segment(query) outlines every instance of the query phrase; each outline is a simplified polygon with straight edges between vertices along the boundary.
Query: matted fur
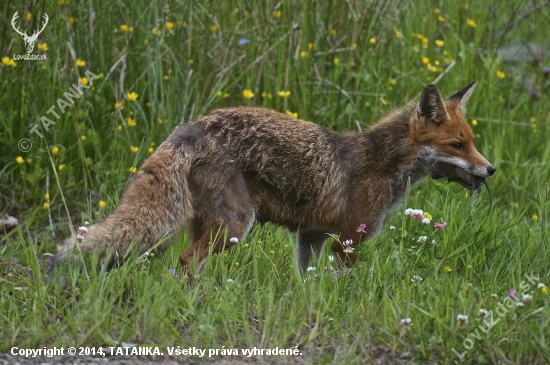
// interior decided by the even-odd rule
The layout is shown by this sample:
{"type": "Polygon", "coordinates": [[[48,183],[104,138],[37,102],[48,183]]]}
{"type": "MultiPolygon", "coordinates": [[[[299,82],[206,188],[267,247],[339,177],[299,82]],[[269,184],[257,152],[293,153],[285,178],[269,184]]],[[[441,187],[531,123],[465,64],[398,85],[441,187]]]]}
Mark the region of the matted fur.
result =
{"type": "MultiPolygon", "coordinates": [[[[298,232],[298,258],[300,267],[305,270],[313,254],[319,255],[329,234],[338,234],[341,240],[353,240],[352,249],[378,231],[387,211],[404,197],[408,181],[414,184],[432,172],[437,178],[447,177],[462,182],[480,182],[494,173],[494,167],[474,149],[472,132],[463,116],[465,102],[473,90],[474,83],[444,102],[435,85],[426,86],[419,101],[391,113],[364,133],[339,134],[315,124],[264,108],[244,107],[216,110],[190,124],[179,125],[168,138],[141,167],[124,192],[119,205],[110,216],[91,225],[81,244],[83,251],[99,253],[103,259],[111,247],[115,252],[114,259],[120,258],[134,240],[139,251],[146,252],[161,239],[190,228],[194,243],[179,257],[183,267],[188,270],[195,255],[201,264],[207,256],[210,244],[214,253],[235,244],[231,237],[242,239],[254,221],[265,222],[270,221],[298,232]],[[366,233],[357,232],[358,224],[364,224],[366,233]]],[[[343,246],[336,241],[331,248],[343,263],[352,264],[355,260],[355,254],[344,252],[343,246]]],[[[65,260],[75,244],[69,239],[58,254],[56,262],[65,260]]]]}

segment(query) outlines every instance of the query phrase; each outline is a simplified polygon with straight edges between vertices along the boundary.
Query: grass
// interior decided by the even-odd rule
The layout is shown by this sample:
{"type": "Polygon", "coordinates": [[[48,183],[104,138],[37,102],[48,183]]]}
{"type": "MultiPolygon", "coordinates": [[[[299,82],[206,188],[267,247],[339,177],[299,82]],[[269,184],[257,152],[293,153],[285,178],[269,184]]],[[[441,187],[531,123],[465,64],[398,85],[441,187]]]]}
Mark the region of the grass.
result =
{"type": "Polygon", "coordinates": [[[136,345],[196,347],[205,349],[300,348],[299,362],[320,364],[388,362],[536,364],[550,361],[548,295],[535,285],[549,281],[548,213],[550,78],[543,68],[550,64],[524,59],[516,63],[505,63],[499,49],[531,42],[544,48],[550,29],[550,6],[544,1],[483,2],[303,1],[267,2],[260,7],[248,1],[114,2],[61,0],[53,4],[39,1],[5,2],[0,8],[0,49],[5,60],[0,66],[0,206],[21,221],[20,227],[1,235],[0,258],[0,352],[9,352],[11,348],[136,345]],[[414,187],[401,207],[387,217],[382,233],[360,246],[358,265],[350,272],[337,274],[324,268],[330,264],[327,252],[305,282],[295,269],[295,234],[271,225],[257,226],[240,246],[209,259],[200,278],[191,285],[179,270],[178,256],[190,243],[185,234],[163,253],[141,258],[134,254],[127,264],[109,271],[97,266],[96,257],[86,257],[90,280],[77,265],[61,272],[50,282],[44,281],[41,253],[52,252],[69,232],[62,191],[75,226],[104,217],[113,209],[132,174],[178,123],[190,121],[214,108],[239,105],[260,105],[291,113],[338,131],[364,129],[393,108],[419,96],[420,91],[455,61],[437,84],[445,96],[476,80],[480,82],[467,107],[479,151],[497,166],[497,174],[489,180],[495,202],[487,216],[487,193],[467,198],[462,187],[428,179],[414,187]],[[45,11],[50,19],[38,42],[34,54],[47,54],[47,61],[16,61],[16,67],[8,65],[14,54],[25,54],[22,40],[9,25],[14,12],[19,10],[21,29],[37,29],[45,11]],[[88,71],[99,77],[62,113],[58,101],[88,71]],[[448,224],[443,233],[402,214],[406,207],[420,208],[448,224]],[[511,289],[533,295],[532,303],[519,307],[500,309],[511,289]],[[49,132],[40,127],[44,139],[29,131],[43,116],[55,121],[49,132]],[[480,307],[492,311],[495,324],[490,330],[478,316],[480,307]],[[25,154],[17,148],[20,138],[29,138],[33,147],[25,154]],[[462,329],[456,315],[465,314],[470,319],[462,329]],[[67,287],[59,287],[59,275],[66,278],[67,287]],[[131,91],[139,95],[134,102],[126,98],[131,91]],[[409,330],[399,321],[412,318],[409,330]],[[251,90],[253,98],[243,98],[243,90],[251,90]],[[423,244],[417,242],[420,234],[429,237],[423,244]],[[167,271],[177,267],[177,279],[167,271]],[[46,113],[53,106],[59,117],[46,113]],[[524,275],[540,278],[530,283],[524,275]]]}

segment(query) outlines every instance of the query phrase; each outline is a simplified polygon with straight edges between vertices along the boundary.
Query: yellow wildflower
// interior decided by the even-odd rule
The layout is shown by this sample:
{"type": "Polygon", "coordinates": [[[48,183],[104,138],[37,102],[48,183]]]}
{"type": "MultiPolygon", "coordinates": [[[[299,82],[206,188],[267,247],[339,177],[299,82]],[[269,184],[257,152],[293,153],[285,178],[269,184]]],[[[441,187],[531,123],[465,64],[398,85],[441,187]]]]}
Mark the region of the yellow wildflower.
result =
{"type": "Polygon", "coordinates": [[[76,66],[79,67],[83,67],[87,64],[86,63],[84,60],[78,59],[76,61],[76,66]]]}
{"type": "Polygon", "coordinates": [[[473,119],[471,123],[472,123],[472,126],[477,126],[478,125],[478,121],[475,119],[473,119]]]}
{"type": "Polygon", "coordinates": [[[373,37],[369,39],[369,43],[372,45],[376,44],[376,38],[373,37]]]}
{"type": "Polygon", "coordinates": [[[427,45],[429,41],[428,38],[424,37],[423,38],[422,36],[421,41],[423,45],[427,45]]]}
{"type": "Polygon", "coordinates": [[[268,93],[264,91],[261,95],[263,98],[272,99],[273,95],[272,97],[272,93],[268,93]]]}
{"type": "Polygon", "coordinates": [[[542,293],[545,294],[548,292],[548,288],[545,286],[544,285],[541,289],[542,293]]]}
{"type": "Polygon", "coordinates": [[[286,110],[285,113],[290,116],[294,118],[298,118],[298,113],[294,113],[288,110],[286,110]]]}
{"type": "Polygon", "coordinates": [[[218,29],[219,28],[215,25],[211,25],[210,29],[212,33],[216,33],[218,29]]]}
{"type": "Polygon", "coordinates": [[[499,70],[496,72],[496,76],[500,79],[504,79],[505,77],[505,73],[499,70]]]}
{"type": "Polygon", "coordinates": [[[122,131],[123,129],[122,125],[118,125],[117,128],[118,131],[122,131]]]}
{"type": "Polygon", "coordinates": [[[280,97],[285,98],[289,96],[290,95],[290,91],[279,91],[278,94],[280,97]]]}
{"type": "Polygon", "coordinates": [[[49,203],[45,202],[43,205],[43,208],[46,210],[48,210],[50,206],[49,203]]]}
{"type": "Polygon", "coordinates": [[[106,204],[106,202],[102,200],[100,200],[98,204],[101,209],[105,208],[106,204]]]}
{"type": "Polygon", "coordinates": [[[28,21],[32,20],[32,15],[31,13],[27,13],[26,16],[26,20],[28,21]]]}
{"type": "Polygon", "coordinates": [[[453,270],[453,269],[447,266],[448,267],[446,267],[443,269],[447,272],[452,272],[453,270]]]}
{"type": "Polygon", "coordinates": [[[331,29],[329,32],[329,35],[333,36],[336,35],[336,30],[335,29],[331,29]]]}
{"type": "Polygon", "coordinates": [[[127,121],[128,126],[131,127],[135,127],[137,124],[136,120],[131,118],[128,118],[127,121]]]}
{"type": "Polygon", "coordinates": [[[73,25],[76,21],[74,17],[69,17],[68,20],[69,24],[73,25]]]}
{"type": "Polygon", "coordinates": [[[64,169],[65,165],[66,164],[61,164],[58,166],[58,170],[61,171],[64,169]]]}
{"type": "Polygon", "coordinates": [[[9,66],[16,67],[17,63],[12,59],[6,56],[2,58],[2,61],[4,65],[9,66]]]}
{"type": "Polygon", "coordinates": [[[391,79],[390,77],[389,82],[392,86],[396,85],[397,81],[396,79],[392,78],[391,79]]]}
{"type": "Polygon", "coordinates": [[[440,15],[438,15],[438,21],[443,23],[444,22],[446,21],[445,17],[444,17],[440,15]]]}
{"type": "Polygon", "coordinates": [[[308,48],[310,51],[314,49],[315,47],[316,46],[312,43],[308,43],[308,48]]]}
{"type": "Polygon", "coordinates": [[[467,20],[466,21],[468,26],[475,28],[477,26],[475,21],[471,19],[467,18],[467,20]]]}
{"type": "Polygon", "coordinates": [[[16,156],[16,161],[18,164],[22,164],[24,163],[24,159],[20,156],[18,156],[17,158],[16,156]]]}
{"type": "Polygon", "coordinates": [[[338,58],[334,58],[333,63],[335,64],[333,65],[338,65],[339,61],[339,59],[338,58]]]}
{"type": "Polygon", "coordinates": [[[47,43],[43,42],[42,42],[37,45],[37,46],[39,50],[43,51],[47,51],[48,49],[47,43]]]}
{"type": "Polygon", "coordinates": [[[300,51],[300,57],[303,58],[307,57],[308,53],[306,51],[302,51],[301,53],[300,51]]]}
{"type": "Polygon", "coordinates": [[[57,155],[59,152],[59,148],[57,147],[53,147],[51,152],[52,152],[53,155],[57,155]]]}
{"type": "Polygon", "coordinates": [[[129,32],[129,28],[128,25],[124,24],[123,24],[119,26],[120,31],[124,33],[128,33],[129,32]]]}
{"type": "Polygon", "coordinates": [[[50,199],[50,196],[47,192],[44,197],[46,198],[44,199],[49,201],[50,199]]]}
{"type": "Polygon", "coordinates": [[[533,221],[538,221],[538,215],[534,214],[532,217],[533,221]]]}
{"type": "Polygon", "coordinates": [[[135,167],[130,167],[129,169],[129,173],[130,171],[133,175],[134,174],[137,172],[137,168],[135,167]]]}
{"type": "Polygon", "coordinates": [[[427,64],[430,62],[429,58],[427,57],[422,57],[422,63],[426,65],[427,64]]]}
{"type": "Polygon", "coordinates": [[[163,124],[163,119],[159,118],[158,117],[157,122],[159,125],[162,124],[163,124]]]}
{"type": "Polygon", "coordinates": [[[383,105],[387,105],[390,103],[383,98],[384,97],[380,97],[379,99],[383,105]]]}
{"type": "Polygon", "coordinates": [[[440,13],[440,9],[439,8],[435,8],[434,11],[437,15],[438,14],[440,13]]]}
{"type": "Polygon", "coordinates": [[[242,94],[243,94],[243,97],[247,99],[250,99],[254,97],[254,93],[249,89],[245,89],[242,94]]]}
{"type": "Polygon", "coordinates": [[[138,94],[134,92],[131,92],[126,95],[128,100],[131,101],[135,101],[138,97],[139,95],[138,94]]]}
{"type": "Polygon", "coordinates": [[[136,153],[138,152],[139,148],[140,147],[130,146],[131,152],[135,154],[136,153]]]}
{"type": "Polygon", "coordinates": [[[172,22],[167,22],[166,24],[166,28],[169,29],[173,29],[174,25],[174,23],[172,22]]]}
{"type": "Polygon", "coordinates": [[[436,40],[435,41],[436,46],[441,47],[445,46],[444,45],[444,41],[442,40],[438,40],[440,39],[436,40]]]}
{"type": "Polygon", "coordinates": [[[432,217],[431,214],[427,213],[429,212],[424,212],[423,217],[426,218],[430,219],[431,221],[432,217]]]}
{"type": "Polygon", "coordinates": [[[121,102],[116,102],[114,105],[115,110],[117,110],[123,107],[123,103],[121,102]]]}
{"type": "Polygon", "coordinates": [[[81,84],[83,85],[87,85],[89,82],[87,78],[86,77],[82,77],[81,80],[81,84]]]}
{"type": "Polygon", "coordinates": [[[154,148],[152,147],[151,146],[148,150],[148,153],[151,154],[154,152],[154,148]]]}
{"type": "Polygon", "coordinates": [[[394,35],[398,38],[402,38],[403,36],[402,32],[398,30],[398,29],[394,27],[394,35]]]}
{"type": "Polygon", "coordinates": [[[273,13],[273,17],[278,19],[279,18],[281,17],[282,13],[281,11],[274,11],[273,13]]]}

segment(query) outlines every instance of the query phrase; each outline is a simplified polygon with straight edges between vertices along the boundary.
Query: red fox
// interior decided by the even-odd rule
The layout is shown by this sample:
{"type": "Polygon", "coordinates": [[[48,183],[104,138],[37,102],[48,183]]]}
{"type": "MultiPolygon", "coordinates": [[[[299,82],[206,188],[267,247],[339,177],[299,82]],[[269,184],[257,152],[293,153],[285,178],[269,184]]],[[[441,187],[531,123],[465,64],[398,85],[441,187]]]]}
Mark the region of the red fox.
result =
{"type": "MultiPolygon", "coordinates": [[[[475,148],[473,134],[465,119],[465,105],[476,85],[476,81],[444,101],[436,85],[428,85],[423,91],[418,102],[392,112],[365,132],[338,134],[313,123],[297,119],[266,108],[244,107],[214,110],[211,114],[197,119],[194,123],[179,125],[168,138],[143,164],[125,190],[118,206],[111,215],[91,225],[80,244],[83,251],[98,253],[104,261],[108,250],[113,249],[113,261],[121,258],[133,242],[141,252],[146,252],[162,239],[189,228],[194,243],[179,257],[184,269],[189,270],[194,255],[198,259],[199,269],[207,258],[210,244],[213,254],[229,248],[243,239],[256,221],[261,223],[269,221],[287,227],[298,234],[298,265],[302,271],[306,269],[313,255],[319,257],[329,234],[337,234],[346,245],[333,242],[332,253],[346,266],[352,265],[356,259],[354,251],[357,245],[378,232],[386,213],[404,197],[409,179],[412,185],[429,175],[436,179],[445,178],[462,185],[473,192],[496,170],[475,148]],[[360,224],[363,232],[356,230],[360,224]]],[[[74,239],[68,239],[56,256],[55,263],[67,259],[75,246],[74,239]]]]}

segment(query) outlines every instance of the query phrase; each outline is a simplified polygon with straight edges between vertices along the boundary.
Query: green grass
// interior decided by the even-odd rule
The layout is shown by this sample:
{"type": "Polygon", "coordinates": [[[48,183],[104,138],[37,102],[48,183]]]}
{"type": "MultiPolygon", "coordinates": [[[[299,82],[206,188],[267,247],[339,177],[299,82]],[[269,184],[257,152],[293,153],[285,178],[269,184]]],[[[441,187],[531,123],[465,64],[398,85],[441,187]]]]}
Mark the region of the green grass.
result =
{"type": "Polygon", "coordinates": [[[67,1],[51,2],[27,1],[0,5],[0,48],[3,58],[25,53],[22,40],[10,27],[11,16],[18,10],[20,29],[38,29],[43,10],[51,19],[38,40],[47,44],[47,50],[34,49],[34,54],[47,54],[47,61],[17,61],[16,67],[0,64],[0,209],[20,219],[20,227],[0,236],[0,352],[9,352],[11,347],[112,346],[120,342],[143,345],[213,348],[299,348],[305,364],[345,363],[398,362],[532,364],[550,362],[548,296],[535,286],[525,287],[526,273],[541,278],[535,282],[549,283],[548,197],[547,186],[550,175],[550,78],[542,72],[550,63],[505,63],[497,50],[516,44],[548,45],[550,5],[541,0],[532,2],[342,1],[290,1],[257,3],[246,1],[113,2],[109,1],[67,1]],[[109,271],[97,266],[97,258],[86,257],[90,281],[78,265],[62,270],[51,283],[44,280],[41,253],[50,252],[70,233],[60,186],[75,226],[104,217],[114,209],[134,167],[139,167],[178,123],[190,121],[214,108],[239,105],[262,105],[341,131],[366,128],[394,107],[404,105],[441,74],[453,60],[457,62],[437,83],[442,93],[447,96],[476,79],[479,83],[467,106],[478,150],[498,167],[490,182],[494,207],[487,217],[487,192],[467,199],[462,187],[428,179],[413,188],[402,206],[388,216],[380,235],[359,246],[359,262],[351,272],[336,274],[328,269],[328,252],[323,255],[315,273],[304,282],[295,265],[295,235],[273,225],[257,226],[239,247],[210,258],[199,279],[192,284],[181,273],[177,257],[191,243],[184,235],[163,253],[144,258],[134,255],[122,266],[109,271]],[[99,76],[57,120],[47,112],[68,90],[88,70],[99,76]],[[406,207],[420,208],[448,224],[444,232],[435,231],[402,214],[406,207]],[[510,289],[532,294],[533,303],[496,314],[510,289]],[[29,131],[44,115],[57,123],[41,138],[29,131]],[[478,309],[492,310],[499,322],[485,334],[478,309]],[[17,148],[20,138],[30,138],[33,148],[24,154],[17,148]],[[467,314],[470,322],[461,329],[456,315],[467,314]],[[407,332],[399,321],[410,317],[413,325],[407,332]],[[465,352],[465,344],[473,347],[460,359],[452,351],[465,352]],[[140,95],[134,102],[125,99],[130,91],[140,95]],[[245,88],[255,93],[252,99],[243,98],[245,88]],[[419,235],[429,236],[426,244],[416,243],[419,235]],[[65,276],[67,287],[59,287],[59,274],[65,276]],[[178,268],[178,279],[168,273],[168,268],[178,268]],[[531,87],[538,90],[539,98],[530,96],[531,87]],[[85,61],[84,67],[75,66],[76,58],[85,61]],[[128,126],[128,117],[136,120],[136,127],[128,126]],[[519,20],[540,4],[540,10],[519,20]],[[134,31],[121,32],[123,23],[134,31]],[[468,26],[467,19],[475,20],[476,27],[468,26]],[[278,91],[291,91],[285,99],[278,91]]]}

